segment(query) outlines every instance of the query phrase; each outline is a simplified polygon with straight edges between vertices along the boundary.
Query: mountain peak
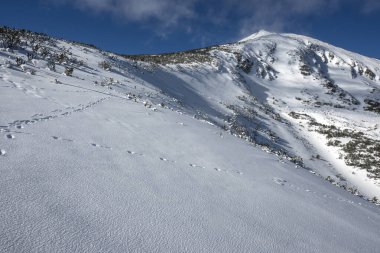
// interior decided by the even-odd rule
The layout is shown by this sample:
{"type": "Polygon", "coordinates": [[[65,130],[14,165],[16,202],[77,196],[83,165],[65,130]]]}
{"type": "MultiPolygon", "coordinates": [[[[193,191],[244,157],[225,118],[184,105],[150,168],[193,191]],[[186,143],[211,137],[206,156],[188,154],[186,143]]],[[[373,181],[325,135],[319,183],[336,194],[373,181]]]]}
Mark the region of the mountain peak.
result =
{"type": "Polygon", "coordinates": [[[262,29],[260,30],[259,31],[248,36],[239,41],[240,42],[242,42],[255,39],[266,36],[274,34],[273,32],[270,32],[262,29]]]}

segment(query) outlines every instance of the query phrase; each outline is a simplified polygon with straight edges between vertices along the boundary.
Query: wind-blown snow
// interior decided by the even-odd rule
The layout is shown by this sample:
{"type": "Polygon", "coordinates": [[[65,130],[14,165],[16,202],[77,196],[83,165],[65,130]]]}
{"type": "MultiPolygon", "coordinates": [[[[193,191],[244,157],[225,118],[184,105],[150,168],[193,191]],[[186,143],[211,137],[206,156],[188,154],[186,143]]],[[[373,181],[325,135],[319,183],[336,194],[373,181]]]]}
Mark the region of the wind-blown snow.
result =
{"type": "MultiPolygon", "coordinates": [[[[312,172],[263,150],[221,129],[218,125],[230,111],[224,105],[235,103],[237,96],[247,95],[243,87],[237,84],[232,69],[235,64],[231,53],[219,51],[219,62],[214,65],[205,63],[158,66],[152,70],[147,62],[138,65],[119,56],[112,56],[113,63],[119,65],[108,72],[97,65],[110,56],[99,51],[57,40],[57,48],[64,47],[72,52],[72,56],[84,61],[86,65],[75,68],[73,77],[62,75],[63,67],[57,65],[56,72],[45,69],[46,62],[40,58],[24,65],[37,70],[35,75],[29,75],[15,66],[8,68],[5,61],[24,55],[22,51],[1,50],[0,55],[0,126],[2,137],[0,144],[0,252],[377,252],[380,247],[380,210],[376,205],[333,185],[316,174],[339,169],[343,173],[346,168],[326,168],[328,162],[338,158],[326,157],[326,161],[311,161],[312,172]]],[[[290,47],[295,41],[280,44],[282,37],[277,42],[276,68],[279,78],[271,81],[246,75],[247,86],[261,102],[274,97],[287,103],[277,107],[279,113],[291,120],[286,114],[300,106],[294,102],[293,95],[311,82],[305,79],[303,83],[285,74],[288,69],[282,55],[281,46],[290,47]]],[[[303,144],[288,125],[264,118],[262,123],[286,140],[275,145],[286,146],[293,152],[309,155],[303,144]]],[[[315,135],[316,143],[322,143],[317,134],[300,129],[298,134],[312,141],[311,135],[315,135]]],[[[247,54],[255,54],[259,44],[241,45],[247,54]]],[[[367,113],[367,124],[378,124],[378,116],[367,113]]],[[[372,181],[365,185],[371,194],[380,192],[372,181]]],[[[314,145],[323,156],[331,151],[323,150],[323,146],[314,145]]],[[[360,87],[348,84],[353,92],[360,92],[360,87]]],[[[309,89],[319,89],[311,84],[309,89]]],[[[319,112],[315,111],[314,117],[318,118],[319,112]]],[[[370,180],[364,175],[361,180],[370,180]]]]}
{"type": "Polygon", "coordinates": [[[247,37],[240,40],[240,42],[245,42],[251,40],[258,39],[262,37],[269,36],[267,35],[272,35],[273,33],[263,30],[261,30],[247,37]]]}

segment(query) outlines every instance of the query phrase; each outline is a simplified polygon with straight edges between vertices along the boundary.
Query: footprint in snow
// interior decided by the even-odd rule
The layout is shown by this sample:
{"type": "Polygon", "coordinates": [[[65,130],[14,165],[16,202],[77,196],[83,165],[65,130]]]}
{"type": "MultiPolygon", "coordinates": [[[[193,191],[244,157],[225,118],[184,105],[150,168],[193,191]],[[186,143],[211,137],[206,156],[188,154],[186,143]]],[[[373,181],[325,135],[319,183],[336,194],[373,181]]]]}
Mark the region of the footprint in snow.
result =
{"type": "Polygon", "coordinates": [[[52,137],[53,139],[63,141],[73,142],[74,140],[62,138],[63,137],[53,136],[52,137]]]}
{"type": "Polygon", "coordinates": [[[105,146],[100,145],[95,143],[91,143],[92,146],[106,149],[111,149],[111,147],[105,146]]]}
{"type": "Polygon", "coordinates": [[[22,129],[25,128],[21,125],[17,125],[16,128],[18,129],[22,129]]]}
{"type": "Polygon", "coordinates": [[[282,185],[286,185],[285,184],[287,181],[281,178],[274,177],[273,180],[276,184],[282,185]]]}
{"type": "Polygon", "coordinates": [[[206,169],[206,168],[207,167],[198,165],[190,163],[189,162],[189,166],[193,167],[197,167],[201,168],[206,169]]]}
{"type": "Polygon", "coordinates": [[[15,137],[15,136],[11,134],[7,134],[6,137],[9,139],[14,139],[15,137]]]}
{"type": "Polygon", "coordinates": [[[0,156],[5,156],[6,152],[4,149],[0,149],[0,156]]]}
{"type": "Polygon", "coordinates": [[[111,147],[105,146],[100,145],[96,143],[91,143],[90,142],[91,146],[99,148],[109,149],[113,149],[111,147]]]}
{"type": "Polygon", "coordinates": [[[131,155],[136,155],[143,156],[143,154],[142,153],[138,153],[133,151],[128,150],[127,153],[131,155]]]}
{"type": "MultiPolygon", "coordinates": [[[[218,172],[230,173],[229,172],[229,171],[224,169],[216,168],[215,166],[214,170],[218,172]]],[[[237,174],[242,175],[243,173],[239,171],[235,171],[237,174]]],[[[205,168],[204,166],[203,168],[205,168]]]]}
{"type": "Polygon", "coordinates": [[[165,158],[162,157],[158,158],[162,161],[174,163],[175,163],[177,162],[173,160],[169,160],[165,158]]]}

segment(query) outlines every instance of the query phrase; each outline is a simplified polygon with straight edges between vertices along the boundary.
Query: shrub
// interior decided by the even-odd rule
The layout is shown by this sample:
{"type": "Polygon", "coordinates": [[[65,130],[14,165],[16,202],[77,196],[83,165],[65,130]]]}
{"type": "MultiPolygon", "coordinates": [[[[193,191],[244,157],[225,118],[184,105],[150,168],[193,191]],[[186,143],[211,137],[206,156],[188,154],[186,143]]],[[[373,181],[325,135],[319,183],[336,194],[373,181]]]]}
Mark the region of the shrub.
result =
{"type": "Polygon", "coordinates": [[[30,61],[34,59],[34,54],[32,53],[27,53],[28,62],[29,61],[30,61]]]}
{"type": "Polygon", "coordinates": [[[65,60],[66,62],[68,58],[66,54],[65,53],[61,53],[56,55],[55,56],[56,63],[57,62],[61,64],[65,62],[65,60]]]}
{"type": "Polygon", "coordinates": [[[104,61],[103,61],[99,63],[99,67],[105,70],[110,70],[112,66],[110,62],[104,61]]]}
{"type": "Polygon", "coordinates": [[[312,68],[311,70],[310,66],[304,64],[299,67],[299,68],[301,72],[302,75],[306,76],[310,76],[312,72],[312,68]]]}
{"type": "Polygon", "coordinates": [[[25,60],[21,59],[23,58],[17,57],[16,60],[16,65],[18,66],[22,66],[20,65],[25,64],[25,60]]]}
{"type": "Polygon", "coordinates": [[[371,72],[371,70],[367,68],[365,72],[364,72],[369,79],[373,80],[377,77],[376,76],[373,72],[372,70],[371,72]]]}
{"type": "Polygon", "coordinates": [[[48,69],[52,71],[55,71],[56,69],[55,62],[53,60],[49,60],[51,61],[48,61],[47,66],[48,69]]]}
{"type": "Polygon", "coordinates": [[[21,41],[19,32],[5,27],[0,27],[0,34],[2,41],[2,43],[4,47],[13,49],[18,47],[20,45],[21,41]]]}
{"type": "Polygon", "coordinates": [[[364,107],[364,110],[369,111],[375,112],[376,113],[380,113],[380,102],[370,99],[365,99],[364,102],[369,106],[364,107]]]}
{"type": "Polygon", "coordinates": [[[66,67],[65,70],[65,72],[64,72],[66,76],[72,76],[74,69],[73,67],[66,67]]]}

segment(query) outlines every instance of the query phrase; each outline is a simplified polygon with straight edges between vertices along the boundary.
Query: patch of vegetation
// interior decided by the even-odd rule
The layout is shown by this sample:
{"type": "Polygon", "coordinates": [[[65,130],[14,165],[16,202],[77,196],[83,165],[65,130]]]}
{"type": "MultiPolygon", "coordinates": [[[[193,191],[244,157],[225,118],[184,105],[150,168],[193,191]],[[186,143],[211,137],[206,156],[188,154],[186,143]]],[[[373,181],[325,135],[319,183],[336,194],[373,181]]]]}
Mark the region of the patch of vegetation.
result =
{"type": "Polygon", "coordinates": [[[66,76],[72,76],[74,69],[73,67],[66,67],[65,70],[65,72],[64,72],[66,76]]]}
{"type": "Polygon", "coordinates": [[[21,43],[21,38],[20,40],[21,34],[19,31],[11,29],[7,27],[0,27],[0,37],[1,43],[4,48],[8,48],[13,49],[17,48],[21,43]]]}
{"type": "Polygon", "coordinates": [[[214,46],[210,47],[185,51],[182,52],[168,53],[156,55],[121,55],[125,58],[135,61],[139,61],[159,64],[163,65],[172,64],[191,63],[196,62],[200,62],[202,63],[207,62],[211,62],[212,58],[210,55],[210,51],[218,47],[214,46]]]}
{"type": "Polygon", "coordinates": [[[247,59],[241,60],[241,56],[239,59],[238,57],[238,68],[239,68],[245,72],[247,74],[249,74],[251,71],[254,64],[251,60],[247,59]]]}
{"type": "Polygon", "coordinates": [[[329,140],[327,143],[328,146],[340,146],[342,142],[339,140],[329,140]]]}
{"type": "Polygon", "coordinates": [[[22,29],[21,30],[4,27],[0,27],[0,47],[4,47],[14,51],[17,50],[19,54],[20,54],[25,56],[20,56],[14,59],[15,63],[11,61],[9,63],[9,67],[15,67],[19,68],[25,72],[33,75],[35,74],[33,59],[42,60],[46,62],[46,67],[52,71],[56,71],[56,64],[58,64],[65,68],[65,75],[72,75],[74,68],[84,66],[84,62],[72,56],[72,52],[68,48],[57,46],[57,40],[53,39],[46,35],[41,33],[37,33],[22,29]]]}
{"type": "Polygon", "coordinates": [[[312,120],[312,116],[311,118],[309,115],[302,113],[297,113],[293,111],[292,110],[289,114],[289,116],[290,116],[295,119],[311,120],[312,120]]]}
{"type": "Polygon", "coordinates": [[[100,68],[104,69],[105,70],[111,70],[112,66],[110,62],[106,61],[103,61],[98,64],[100,68]]]}
{"type": "Polygon", "coordinates": [[[26,63],[26,61],[20,57],[17,57],[16,60],[16,66],[18,66],[18,67],[26,63]]]}
{"type": "Polygon", "coordinates": [[[31,45],[40,43],[45,42],[49,42],[51,41],[49,37],[45,34],[32,32],[24,29],[14,29],[4,26],[0,26],[0,45],[1,45],[6,48],[15,49],[27,45],[31,45]]]}
{"type": "Polygon", "coordinates": [[[364,73],[370,80],[374,80],[376,77],[376,76],[373,71],[372,71],[368,68],[367,68],[364,73]]]}
{"type": "Polygon", "coordinates": [[[339,99],[340,100],[347,104],[351,105],[358,105],[361,103],[356,98],[349,93],[342,89],[332,80],[329,80],[331,79],[325,77],[322,83],[323,86],[328,89],[327,95],[328,94],[332,95],[337,94],[339,99]]]}
{"type": "Polygon", "coordinates": [[[312,73],[312,69],[310,68],[311,67],[305,64],[302,64],[299,68],[301,72],[302,75],[306,76],[310,76],[312,73]]]}
{"type": "Polygon", "coordinates": [[[365,99],[364,102],[369,106],[365,106],[363,110],[370,111],[380,114],[380,102],[370,99],[365,99]]]}
{"type": "MultiPolygon", "coordinates": [[[[277,76],[278,72],[270,65],[265,62],[257,60],[256,58],[249,58],[251,59],[244,58],[240,52],[234,52],[237,62],[237,68],[241,70],[245,73],[248,74],[252,72],[253,71],[255,71],[256,76],[263,79],[274,80],[278,77],[277,76]]],[[[271,57],[271,62],[275,61],[271,57]]]]}
{"type": "Polygon", "coordinates": [[[338,147],[344,152],[343,158],[346,164],[346,165],[356,167],[367,171],[370,178],[380,179],[380,141],[367,137],[363,132],[347,129],[342,129],[333,125],[328,125],[317,122],[315,119],[306,114],[292,112],[288,114],[297,119],[303,119],[308,120],[309,126],[313,127],[313,130],[321,134],[325,135],[328,140],[327,145],[338,147]]]}

